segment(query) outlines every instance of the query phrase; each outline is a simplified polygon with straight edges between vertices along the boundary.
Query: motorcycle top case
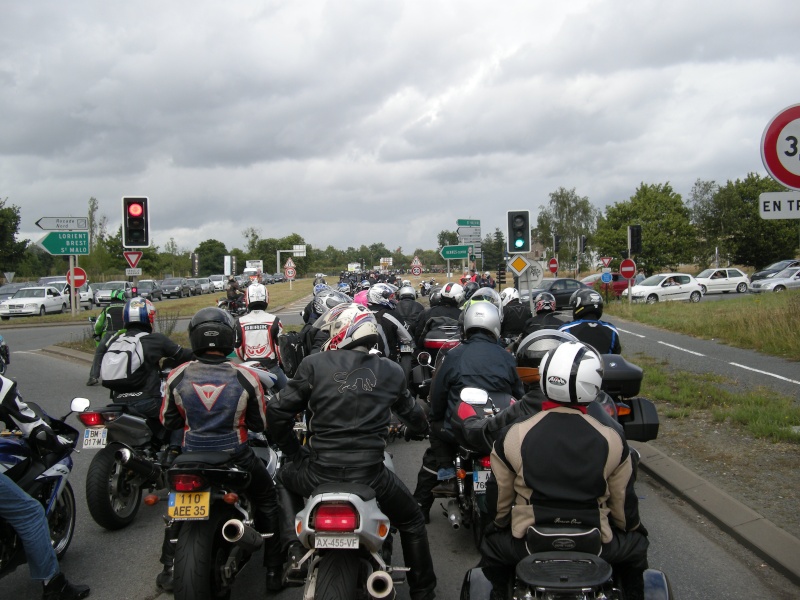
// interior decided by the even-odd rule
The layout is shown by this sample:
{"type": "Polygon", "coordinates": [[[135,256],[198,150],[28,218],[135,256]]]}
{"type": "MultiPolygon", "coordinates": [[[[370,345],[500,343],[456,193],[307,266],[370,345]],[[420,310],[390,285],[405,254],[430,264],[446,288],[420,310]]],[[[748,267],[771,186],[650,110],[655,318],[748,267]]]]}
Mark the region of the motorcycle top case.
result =
{"type": "Polygon", "coordinates": [[[602,358],[604,365],[603,379],[601,389],[613,397],[619,397],[628,398],[636,396],[640,390],[643,377],[643,372],[641,368],[625,360],[622,356],[615,354],[603,354],[602,358]]]}

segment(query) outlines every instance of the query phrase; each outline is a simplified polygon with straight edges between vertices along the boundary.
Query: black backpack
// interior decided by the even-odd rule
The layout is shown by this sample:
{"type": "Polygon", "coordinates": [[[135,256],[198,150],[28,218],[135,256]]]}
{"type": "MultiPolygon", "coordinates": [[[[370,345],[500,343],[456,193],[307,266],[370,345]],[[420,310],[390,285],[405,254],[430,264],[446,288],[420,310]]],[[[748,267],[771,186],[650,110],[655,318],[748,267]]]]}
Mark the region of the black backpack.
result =
{"type": "Polygon", "coordinates": [[[302,359],[306,356],[306,352],[300,332],[291,331],[285,332],[278,336],[278,342],[281,358],[282,367],[287,377],[293,377],[297,370],[302,359]]]}

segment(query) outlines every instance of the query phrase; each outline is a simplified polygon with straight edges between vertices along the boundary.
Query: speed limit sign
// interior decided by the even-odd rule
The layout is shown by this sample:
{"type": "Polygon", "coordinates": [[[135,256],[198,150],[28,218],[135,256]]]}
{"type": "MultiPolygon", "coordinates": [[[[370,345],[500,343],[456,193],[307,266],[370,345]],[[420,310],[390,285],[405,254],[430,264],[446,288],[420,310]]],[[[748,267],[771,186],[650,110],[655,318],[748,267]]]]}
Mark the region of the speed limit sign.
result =
{"type": "Polygon", "coordinates": [[[295,278],[296,274],[295,268],[287,267],[284,272],[286,278],[291,280],[295,278]]]}
{"type": "Polygon", "coordinates": [[[411,271],[414,276],[418,276],[421,275],[422,271],[422,268],[419,266],[415,266],[413,267],[412,267],[411,271]]]}
{"type": "Polygon", "coordinates": [[[777,181],[789,188],[800,190],[800,103],[784,109],[770,121],[763,133],[761,145],[762,162],[771,176],[777,181]]]}

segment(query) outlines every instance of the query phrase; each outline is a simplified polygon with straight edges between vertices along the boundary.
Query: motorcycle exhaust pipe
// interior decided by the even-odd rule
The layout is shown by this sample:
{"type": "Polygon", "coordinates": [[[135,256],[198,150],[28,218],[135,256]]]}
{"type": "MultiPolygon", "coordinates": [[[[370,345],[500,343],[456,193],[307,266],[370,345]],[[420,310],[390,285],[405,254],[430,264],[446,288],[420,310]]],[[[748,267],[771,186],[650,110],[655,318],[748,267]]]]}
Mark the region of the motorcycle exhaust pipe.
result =
{"type": "Polygon", "coordinates": [[[251,554],[255,553],[263,544],[263,539],[260,533],[253,528],[246,525],[241,521],[237,519],[229,519],[222,527],[222,534],[224,539],[229,542],[239,546],[247,552],[251,554]]]}
{"type": "Polygon", "coordinates": [[[396,593],[394,587],[394,583],[389,573],[385,571],[379,570],[374,572],[367,578],[366,587],[368,593],[373,600],[394,600],[396,593]]]}
{"type": "Polygon", "coordinates": [[[161,472],[161,465],[157,463],[147,461],[140,458],[133,453],[127,448],[123,448],[115,452],[115,459],[122,465],[134,472],[144,477],[149,480],[157,479],[161,472]]]}
{"type": "Polygon", "coordinates": [[[446,511],[448,520],[451,525],[453,529],[459,529],[461,525],[461,512],[459,508],[456,500],[448,500],[446,511]]]}

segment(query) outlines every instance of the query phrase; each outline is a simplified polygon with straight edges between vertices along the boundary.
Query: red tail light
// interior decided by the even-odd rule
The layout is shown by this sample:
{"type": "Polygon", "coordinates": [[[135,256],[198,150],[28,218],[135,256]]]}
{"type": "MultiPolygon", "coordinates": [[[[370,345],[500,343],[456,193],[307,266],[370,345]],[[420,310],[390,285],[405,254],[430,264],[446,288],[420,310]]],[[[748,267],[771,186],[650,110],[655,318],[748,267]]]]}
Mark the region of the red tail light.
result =
{"type": "Polygon", "coordinates": [[[483,456],[485,457],[481,457],[478,461],[481,467],[486,469],[490,469],[491,467],[491,460],[490,456],[483,456]]]}
{"type": "Polygon", "coordinates": [[[342,532],[355,531],[359,525],[359,517],[353,506],[349,504],[321,504],[316,511],[314,525],[314,529],[318,532],[342,532]]]}
{"type": "Polygon", "coordinates": [[[103,425],[106,422],[100,412],[83,412],[78,414],[78,419],[87,427],[91,427],[103,425]]]}
{"type": "Polygon", "coordinates": [[[186,474],[172,474],[170,478],[172,489],[178,492],[192,492],[200,490],[208,486],[205,481],[200,475],[186,474]]]}
{"type": "Polygon", "coordinates": [[[137,296],[138,294],[138,288],[136,287],[132,287],[132,292],[133,296],[137,296]]]}

